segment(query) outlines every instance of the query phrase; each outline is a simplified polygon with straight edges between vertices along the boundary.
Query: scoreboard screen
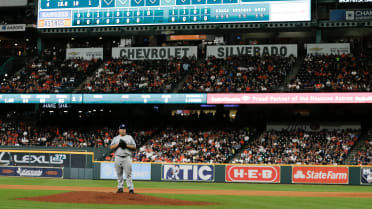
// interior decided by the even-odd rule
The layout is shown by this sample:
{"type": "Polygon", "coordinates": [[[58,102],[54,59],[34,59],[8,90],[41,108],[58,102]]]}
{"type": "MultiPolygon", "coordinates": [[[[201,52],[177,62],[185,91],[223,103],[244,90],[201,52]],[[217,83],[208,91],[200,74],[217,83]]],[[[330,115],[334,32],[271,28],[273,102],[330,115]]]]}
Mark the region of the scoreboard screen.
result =
{"type": "Polygon", "coordinates": [[[311,21],[311,0],[39,0],[38,7],[38,28],[55,28],[88,27],[123,26],[138,25],[189,24],[222,23],[253,22],[268,22],[291,21],[311,21]]]}

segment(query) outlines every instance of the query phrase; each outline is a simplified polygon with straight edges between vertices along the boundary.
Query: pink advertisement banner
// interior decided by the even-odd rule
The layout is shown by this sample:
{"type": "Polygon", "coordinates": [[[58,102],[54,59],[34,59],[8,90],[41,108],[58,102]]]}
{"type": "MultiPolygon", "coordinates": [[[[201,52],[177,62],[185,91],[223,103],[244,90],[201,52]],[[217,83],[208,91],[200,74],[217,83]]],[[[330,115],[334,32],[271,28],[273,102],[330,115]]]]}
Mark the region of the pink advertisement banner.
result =
{"type": "Polygon", "coordinates": [[[211,93],[207,94],[207,104],[353,104],[372,103],[372,93],[366,92],[362,93],[358,92],[351,93],[211,93]]]}

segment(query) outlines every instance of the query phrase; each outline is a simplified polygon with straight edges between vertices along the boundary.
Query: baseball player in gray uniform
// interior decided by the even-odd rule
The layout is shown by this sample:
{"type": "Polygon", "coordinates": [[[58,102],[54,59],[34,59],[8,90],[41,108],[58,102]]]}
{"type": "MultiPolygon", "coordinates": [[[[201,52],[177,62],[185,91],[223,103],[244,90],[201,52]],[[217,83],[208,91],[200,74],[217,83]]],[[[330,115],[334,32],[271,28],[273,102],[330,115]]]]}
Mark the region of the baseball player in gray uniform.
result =
{"type": "Polygon", "coordinates": [[[132,160],[131,158],[132,152],[136,150],[136,144],[132,136],[126,134],[126,126],[123,124],[119,126],[119,135],[113,138],[111,144],[110,149],[115,151],[115,168],[118,179],[118,188],[117,193],[123,193],[123,185],[124,181],[123,172],[124,171],[126,175],[126,183],[130,194],[134,194],[134,188],[132,180],[132,160]]]}

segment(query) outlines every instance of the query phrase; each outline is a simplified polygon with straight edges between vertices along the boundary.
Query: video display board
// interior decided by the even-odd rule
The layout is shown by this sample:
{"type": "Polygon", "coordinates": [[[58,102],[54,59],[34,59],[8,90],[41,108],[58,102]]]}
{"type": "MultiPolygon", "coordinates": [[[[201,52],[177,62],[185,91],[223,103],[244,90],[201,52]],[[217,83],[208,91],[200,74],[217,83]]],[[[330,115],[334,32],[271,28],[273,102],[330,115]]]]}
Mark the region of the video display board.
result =
{"type": "Polygon", "coordinates": [[[222,23],[249,22],[269,22],[292,21],[310,21],[311,17],[311,0],[39,0],[38,11],[38,28],[55,28],[88,27],[123,26],[138,25],[189,24],[222,23]]]}

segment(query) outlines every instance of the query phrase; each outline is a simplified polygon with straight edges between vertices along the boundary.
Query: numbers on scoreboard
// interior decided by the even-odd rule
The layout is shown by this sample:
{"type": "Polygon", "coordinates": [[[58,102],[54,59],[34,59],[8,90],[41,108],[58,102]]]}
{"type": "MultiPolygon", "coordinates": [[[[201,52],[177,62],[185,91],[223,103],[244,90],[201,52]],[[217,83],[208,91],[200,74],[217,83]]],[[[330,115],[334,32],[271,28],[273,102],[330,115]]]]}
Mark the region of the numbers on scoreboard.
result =
{"type": "Polygon", "coordinates": [[[74,26],[94,26],[131,24],[135,24],[170,23],[198,23],[207,22],[211,21],[211,8],[193,6],[195,7],[190,8],[186,7],[172,7],[168,9],[168,15],[164,15],[164,9],[160,8],[152,9],[148,7],[144,8],[136,8],[136,10],[130,10],[129,8],[123,9],[117,9],[119,8],[111,9],[101,9],[73,10],[73,22],[72,22],[74,26]],[[163,18],[168,17],[167,20],[163,18]]]}

